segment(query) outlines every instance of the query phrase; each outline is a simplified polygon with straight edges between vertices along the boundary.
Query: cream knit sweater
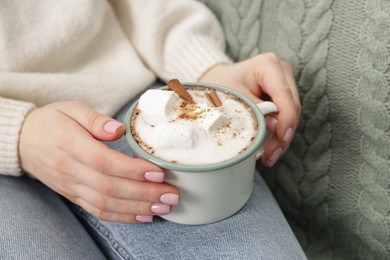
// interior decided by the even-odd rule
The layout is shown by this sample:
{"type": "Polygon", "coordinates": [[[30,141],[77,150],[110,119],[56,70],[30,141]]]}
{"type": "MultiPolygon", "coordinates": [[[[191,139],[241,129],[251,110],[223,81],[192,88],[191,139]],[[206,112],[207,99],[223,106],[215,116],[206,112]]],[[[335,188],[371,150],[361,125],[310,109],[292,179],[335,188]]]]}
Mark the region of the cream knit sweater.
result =
{"type": "Polygon", "coordinates": [[[0,4],[0,174],[18,176],[22,174],[18,158],[18,146],[19,134],[25,117],[32,108],[63,100],[80,100],[88,103],[101,113],[112,115],[123,105],[159,77],[163,80],[177,78],[182,81],[195,81],[209,68],[218,63],[231,61],[224,53],[224,39],[222,31],[217,21],[210,11],[197,2],[186,0],[93,0],[71,1],[66,0],[46,1],[2,0],[0,4]]]}

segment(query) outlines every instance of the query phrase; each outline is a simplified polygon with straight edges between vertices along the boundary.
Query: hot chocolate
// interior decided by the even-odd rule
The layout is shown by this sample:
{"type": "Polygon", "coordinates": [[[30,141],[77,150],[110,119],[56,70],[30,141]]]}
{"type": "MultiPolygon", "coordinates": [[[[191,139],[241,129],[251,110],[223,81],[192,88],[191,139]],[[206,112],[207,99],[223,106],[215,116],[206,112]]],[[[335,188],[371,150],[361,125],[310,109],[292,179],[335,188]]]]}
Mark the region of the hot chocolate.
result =
{"type": "Polygon", "coordinates": [[[207,83],[185,83],[186,90],[178,81],[173,86],[171,81],[166,84],[171,90],[164,88],[145,92],[141,99],[130,107],[125,117],[126,133],[126,139],[137,157],[144,159],[164,169],[164,181],[178,188],[180,193],[180,204],[174,206],[169,214],[161,217],[174,222],[184,224],[207,224],[227,218],[242,208],[249,198],[252,192],[256,161],[262,156],[266,134],[265,115],[277,112],[276,106],[271,102],[264,102],[256,104],[246,97],[226,87],[207,83]]]}
{"type": "Polygon", "coordinates": [[[184,165],[204,165],[222,162],[237,156],[248,148],[256,136],[258,127],[256,118],[250,107],[244,102],[234,95],[217,90],[214,94],[220,100],[220,104],[215,104],[210,97],[213,90],[206,87],[194,86],[187,86],[186,89],[191,96],[192,100],[186,101],[173,91],[169,90],[156,89],[146,91],[141,97],[131,119],[131,132],[137,143],[145,150],[154,156],[163,160],[184,165]]]}

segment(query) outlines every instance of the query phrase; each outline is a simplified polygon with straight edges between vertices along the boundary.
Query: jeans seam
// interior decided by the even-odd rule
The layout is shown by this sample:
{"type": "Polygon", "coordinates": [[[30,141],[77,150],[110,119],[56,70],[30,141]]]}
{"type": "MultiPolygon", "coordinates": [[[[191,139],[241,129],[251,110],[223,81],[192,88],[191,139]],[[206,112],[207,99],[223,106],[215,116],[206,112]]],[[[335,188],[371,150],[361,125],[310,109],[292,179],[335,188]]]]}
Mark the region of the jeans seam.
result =
{"type": "Polygon", "coordinates": [[[77,206],[75,207],[80,216],[90,223],[90,226],[95,229],[96,232],[105,240],[106,240],[117,256],[121,258],[122,259],[127,259],[131,260],[136,259],[131,256],[131,255],[120,242],[116,239],[115,238],[110,231],[101,224],[100,225],[99,221],[89,214],[77,206]]]}

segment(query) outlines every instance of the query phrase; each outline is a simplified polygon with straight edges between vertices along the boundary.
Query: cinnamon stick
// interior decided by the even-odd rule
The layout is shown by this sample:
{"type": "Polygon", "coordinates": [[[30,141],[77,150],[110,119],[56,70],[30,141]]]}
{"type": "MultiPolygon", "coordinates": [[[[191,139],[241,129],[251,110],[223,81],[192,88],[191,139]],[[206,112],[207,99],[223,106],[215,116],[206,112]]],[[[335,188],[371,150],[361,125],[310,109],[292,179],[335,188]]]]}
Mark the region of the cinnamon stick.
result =
{"type": "Polygon", "coordinates": [[[222,106],[222,103],[217,94],[213,89],[211,92],[207,93],[206,94],[207,97],[212,104],[216,107],[222,106]]]}
{"type": "Polygon", "coordinates": [[[194,102],[191,95],[190,95],[181,83],[176,79],[171,79],[171,80],[167,82],[167,86],[177,94],[179,95],[179,97],[186,101],[190,103],[192,103],[194,102]]]}

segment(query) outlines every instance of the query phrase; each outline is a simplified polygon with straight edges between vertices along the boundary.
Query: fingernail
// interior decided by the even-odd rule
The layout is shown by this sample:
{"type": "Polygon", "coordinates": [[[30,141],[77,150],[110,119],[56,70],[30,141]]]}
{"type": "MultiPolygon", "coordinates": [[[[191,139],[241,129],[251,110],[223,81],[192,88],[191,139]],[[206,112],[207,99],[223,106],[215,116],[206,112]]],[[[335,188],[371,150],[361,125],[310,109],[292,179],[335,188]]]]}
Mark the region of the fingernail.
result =
{"type": "Polygon", "coordinates": [[[290,142],[290,141],[292,137],[292,129],[291,127],[287,129],[284,135],[283,140],[283,141],[287,143],[290,142]]]}
{"type": "Polygon", "coordinates": [[[265,119],[266,121],[267,129],[272,132],[275,132],[276,128],[277,120],[275,117],[271,116],[267,116],[265,119]]]}
{"type": "Polygon", "coordinates": [[[157,214],[166,214],[170,212],[170,206],[165,204],[160,203],[156,203],[151,206],[151,211],[157,214]]]}
{"type": "Polygon", "coordinates": [[[164,194],[160,197],[160,201],[163,203],[170,205],[177,205],[179,202],[179,196],[178,194],[170,193],[166,193],[168,194],[164,194]]]}
{"type": "Polygon", "coordinates": [[[153,216],[149,215],[136,215],[135,219],[139,222],[152,222],[153,220],[153,216]]]}
{"type": "Polygon", "coordinates": [[[271,156],[267,159],[268,166],[271,167],[276,163],[280,156],[283,150],[282,148],[279,148],[273,152],[271,156]]]}
{"type": "Polygon", "coordinates": [[[144,178],[150,181],[155,182],[163,182],[164,178],[164,174],[161,172],[154,172],[150,171],[152,172],[147,172],[144,174],[144,178]]]}
{"type": "Polygon", "coordinates": [[[110,134],[115,134],[117,131],[122,125],[120,122],[116,121],[111,121],[107,122],[104,126],[104,131],[110,134]]]}

